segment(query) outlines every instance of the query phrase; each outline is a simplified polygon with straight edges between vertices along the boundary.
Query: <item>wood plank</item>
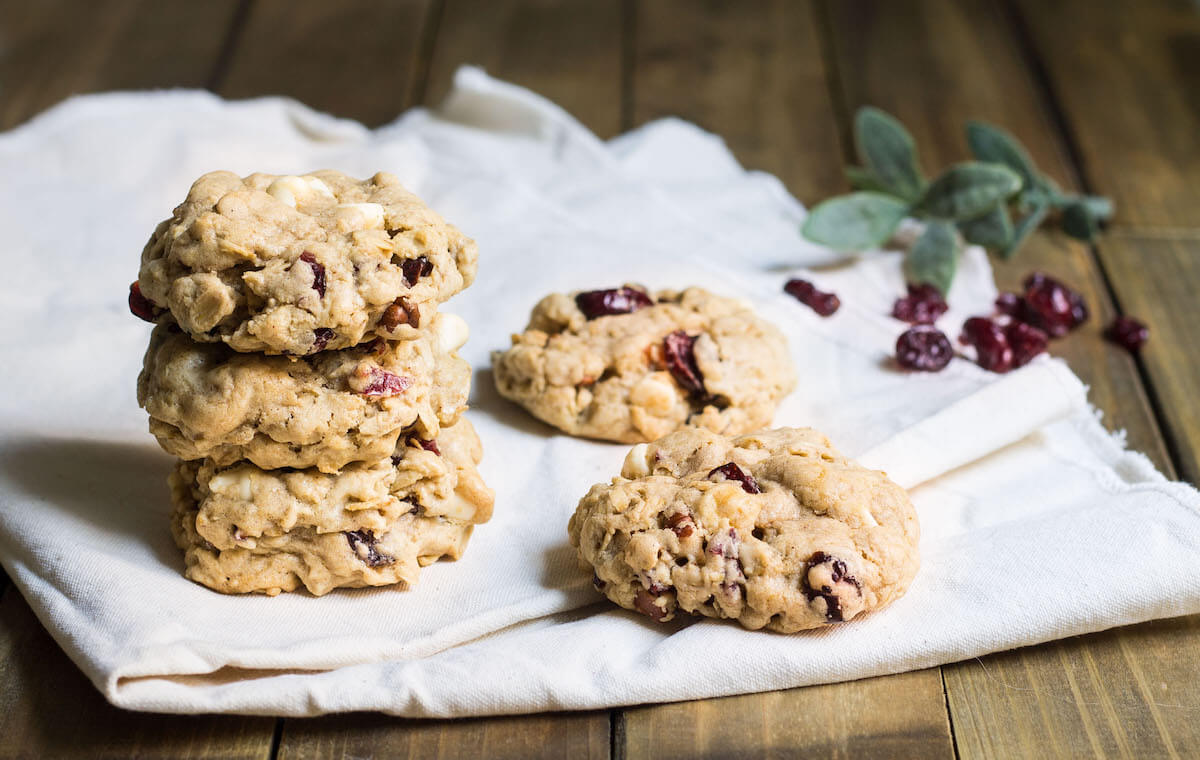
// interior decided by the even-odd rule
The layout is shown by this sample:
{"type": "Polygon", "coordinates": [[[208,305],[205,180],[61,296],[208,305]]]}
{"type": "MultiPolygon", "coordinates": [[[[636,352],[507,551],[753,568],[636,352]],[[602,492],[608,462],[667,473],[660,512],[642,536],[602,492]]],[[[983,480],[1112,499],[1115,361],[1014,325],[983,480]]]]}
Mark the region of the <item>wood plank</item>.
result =
{"type": "Polygon", "coordinates": [[[1114,0],[1018,0],[1020,12],[1074,138],[1088,179],[1116,200],[1116,224],[1148,228],[1200,228],[1200,88],[1200,8],[1185,0],[1140,0],[1135,5],[1114,0]]]}
{"type": "Polygon", "coordinates": [[[1200,756],[1200,689],[1195,688],[1200,674],[1195,655],[1200,635],[1200,615],[1152,622],[999,654],[944,668],[960,758],[1002,757],[1073,758],[1084,756],[1139,758],[1200,756]]]}
{"type": "Polygon", "coordinates": [[[281,0],[258,0],[253,4],[230,60],[226,75],[217,89],[224,97],[239,98],[278,94],[293,97],[313,108],[374,126],[391,121],[414,101],[424,54],[424,37],[433,4],[428,0],[351,0],[336,3],[281,0]]]}
{"type": "Polygon", "coordinates": [[[169,716],[130,712],[111,706],[48,635],[16,588],[8,589],[0,602],[0,758],[52,757],[81,759],[146,757],[167,758],[269,758],[275,720],[271,718],[232,716],[169,716]]]}
{"type": "MultiPolygon", "coordinates": [[[[1007,127],[1023,140],[1041,167],[1069,187],[1078,185],[1062,140],[1039,95],[1038,84],[1023,60],[1022,49],[1008,18],[989,3],[969,0],[954,4],[923,0],[903,3],[849,2],[828,4],[839,72],[850,108],[870,102],[893,112],[912,129],[930,170],[966,156],[960,127],[967,118],[982,118],[1007,127]]],[[[1111,676],[1108,640],[1102,636],[1080,638],[943,668],[957,748],[961,756],[1070,757],[1094,745],[1099,709],[1113,710],[1129,735],[1154,736],[1163,728],[1149,698],[1139,691],[1131,700],[1111,676]],[[1032,683],[1070,683],[1072,687],[1055,695],[1067,705],[1044,719],[1033,720],[1044,707],[1037,692],[1008,689],[1005,679],[990,679],[988,668],[1015,661],[1032,683]],[[1105,663],[1103,667],[1072,667],[1077,662],[1105,663]]],[[[999,285],[1011,288],[1029,269],[1044,269],[1081,289],[1093,310],[1092,320],[1074,335],[1052,346],[1091,386],[1091,397],[1117,425],[1128,429],[1131,444],[1146,451],[1161,469],[1172,472],[1165,446],[1132,360],[1101,340],[1100,331],[1115,311],[1098,265],[1088,249],[1056,235],[1041,234],[1012,262],[996,264],[999,285]]],[[[1154,623],[1124,629],[1120,635],[1130,668],[1151,668],[1152,653],[1181,643],[1194,650],[1200,641],[1193,617],[1179,630],[1154,623]]],[[[1186,683],[1195,683],[1200,669],[1178,658],[1174,665],[1186,683]]],[[[1168,743],[1186,741],[1192,730],[1167,728],[1168,743]]],[[[1131,286],[1139,280],[1132,272],[1128,281],[1131,286]]]]}
{"type": "MultiPolygon", "coordinates": [[[[740,160],[778,175],[804,200],[811,202],[843,189],[842,151],[811,3],[766,0],[732,5],[710,1],[698,9],[688,1],[638,3],[634,23],[633,124],[672,113],[720,133],[740,160]]],[[[790,757],[794,756],[953,757],[940,671],[931,669],[899,676],[779,692],[643,707],[626,711],[618,719],[616,755],[628,757],[790,757]]]]}
{"type": "Polygon", "coordinates": [[[628,760],[651,758],[687,760],[695,757],[778,758],[925,758],[954,757],[939,671],[931,669],[885,677],[766,693],[628,709],[624,716],[624,757],[628,760]]]}
{"type": "Polygon", "coordinates": [[[431,64],[428,102],[435,105],[450,89],[454,71],[462,64],[481,65],[491,74],[529,88],[559,104],[590,129],[606,139],[622,129],[622,29],[621,4],[610,0],[446,0],[431,64]]]}
{"type": "Polygon", "coordinates": [[[69,0],[46,0],[32,3],[21,0],[0,0],[0,28],[3,32],[3,43],[0,47],[0,129],[10,128],[71,94],[103,90],[163,87],[204,87],[208,81],[237,8],[237,0],[215,0],[200,5],[184,0],[112,0],[108,2],[80,3],[69,0]]]}
{"type": "Polygon", "coordinates": [[[311,719],[292,719],[285,722],[278,757],[282,760],[304,760],[329,757],[446,758],[485,757],[496,760],[531,760],[535,758],[561,758],[605,760],[609,757],[609,728],[607,712],[554,714],[443,721],[408,720],[375,714],[353,714],[311,719]]]}
{"type": "Polygon", "coordinates": [[[705,2],[698,8],[688,0],[639,2],[634,22],[633,81],[633,120],[635,124],[666,116],[680,116],[723,137],[745,167],[775,173],[801,201],[810,204],[844,188],[841,147],[811,3],[788,0],[758,0],[746,3],[705,2]]]}

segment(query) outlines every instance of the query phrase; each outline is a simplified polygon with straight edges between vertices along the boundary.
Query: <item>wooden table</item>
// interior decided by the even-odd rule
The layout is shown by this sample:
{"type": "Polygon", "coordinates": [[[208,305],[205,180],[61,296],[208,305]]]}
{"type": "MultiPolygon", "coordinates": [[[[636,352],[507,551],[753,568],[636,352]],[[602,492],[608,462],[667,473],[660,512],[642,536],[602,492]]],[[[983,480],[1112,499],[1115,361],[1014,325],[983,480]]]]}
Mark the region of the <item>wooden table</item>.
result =
{"type": "MultiPolygon", "coordinates": [[[[840,168],[852,155],[848,118],[859,104],[874,103],[896,114],[914,131],[928,169],[965,157],[962,122],[977,117],[1006,126],[1024,141],[1039,164],[1065,186],[1113,196],[1119,212],[1110,231],[1092,248],[1050,233],[1039,234],[1013,262],[995,262],[1000,286],[1012,288],[1028,270],[1043,268],[1082,289],[1094,315],[1086,327],[1052,347],[1085,379],[1106,420],[1168,475],[1200,481],[1200,16],[1200,6],[1187,0],[1011,0],[746,1],[624,0],[356,0],[352,2],[96,0],[92,2],[0,0],[0,129],[11,128],[72,93],[126,88],[197,87],[233,98],[282,93],[341,116],[381,125],[412,105],[438,102],[459,63],[474,63],[556,100],[604,137],[664,115],[681,115],[723,136],[746,166],[772,171],[806,204],[845,190],[840,168]],[[1101,341],[1100,330],[1118,312],[1137,315],[1152,325],[1151,343],[1137,360],[1101,341]]],[[[227,716],[180,717],[130,713],[109,706],[54,644],[7,578],[0,578],[0,757],[619,757],[1200,757],[1200,616],[1152,622],[903,675],[749,696],[583,713],[455,721],[412,721],[365,713],[306,720],[227,716]]]]}

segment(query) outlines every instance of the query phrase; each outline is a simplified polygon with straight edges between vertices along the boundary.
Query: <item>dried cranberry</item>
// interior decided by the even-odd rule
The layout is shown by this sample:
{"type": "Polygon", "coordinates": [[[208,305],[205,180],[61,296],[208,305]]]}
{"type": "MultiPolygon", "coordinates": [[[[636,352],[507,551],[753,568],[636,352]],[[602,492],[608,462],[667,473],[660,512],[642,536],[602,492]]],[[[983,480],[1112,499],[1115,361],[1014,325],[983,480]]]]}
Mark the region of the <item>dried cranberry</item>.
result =
{"type": "Polygon", "coordinates": [[[371,367],[365,372],[365,377],[355,376],[352,381],[352,386],[359,394],[370,397],[388,397],[400,394],[412,385],[412,379],[406,376],[397,375],[379,367],[371,367]]]}
{"type": "Polygon", "coordinates": [[[740,559],[740,540],[735,529],[730,528],[726,534],[716,533],[709,542],[706,551],[714,556],[723,558],[724,579],[721,584],[722,591],[731,601],[741,597],[741,582],[746,580],[740,559]]]}
{"type": "Polygon", "coordinates": [[[1014,321],[1004,327],[1005,336],[1011,348],[1013,357],[1012,364],[1014,368],[1023,366],[1027,364],[1038,355],[1045,352],[1048,344],[1048,337],[1046,333],[1037,328],[1022,322],[1014,321]]]}
{"type": "Polygon", "coordinates": [[[1013,368],[1014,360],[1013,350],[1003,327],[993,320],[982,317],[973,317],[966,320],[959,340],[963,343],[972,346],[976,349],[978,365],[985,369],[999,373],[1007,372],[1013,368]]]}
{"type": "Polygon", "coordinates": [[[731,462],[714,469],[709,473],[708,478],[718,473],[722,474],[727,480],[740,482],[744,491],[751,494],[759,494],[761,491],[757,483],[753,477],[742,470],[736,463],[731,462]]]}
{"type": "Polygon", "coordinates": [[[313,275],[313,281],[312,288],[318,293],[319,297],[323,298],[326,292],[326,271],[324,265],[318,263],[313,253],[307,251],[301,254],[300,259],[311,267],[313,275]]]}
{"type": "Polygon", "coordinates": [[[841,622],[844,618],[844,601],[843,596],[848,597],[852,592],[861,598],[861,583],[849,573],[845,562],[818,550],[810,559],[802,581],[804,592],[810,601],[820,597],[826,602],[826,619],[831,622],[841,622]]]}
{"type": "Polygon", "coordinates": [[[602,316],[631,313],[652,305],[653,302],[646,293],[628,286],[615,289],[601,290],[580,293],[576,295],[575,302],[588,320],[602,316]]]}
{"type": "Polygon", "coordinates": [[[695,339],[680,329],[667,335],[662,342],[664,363],[672,376],[683,389],[695,395],[703,395],[705,391],[702,375],[695,360],[694,351],[695,339]]]}
{"type": "Polygon", "coordinates": [[[895,348],[897,361],[902,367],[913,370],[935,372],[945,368],[953,356],[953,350],[949,341],[941,331],[929,325],[918,325],[911,328],[898,337],[895,348]]]}
{"type": "Polygon", "coordinates": [[[828,317],[837,311],[840,306],[840,299],[834,294],[820,291],[809,281],[798,279],[791,279],[784,286],[785,291],[812,309],[821,316],[828,317]]]}
{"type": "Polygon", "coordinates": [[[441,456],[441,452],[435,439],[421,439],[414,436],[409,438],[409,442],[425,450],[441,456]]]}
{"type": "Polygon", "coordinates": [[[1011,292],[1003,292],[995,299],[995,305],[996,311],[1000,314],[1011,316],[1017,316],[1023,308],[1023,300],[1018,294],[1011,292]]]}
{"type": "Polygon", "coordinates": [[[419,308],[404,297],[399,297],[385,309],[378,323],[386,330],[390,332],[395,330],[400,324],[406,324],[415,328],[419,326],[420,313],[419,308]]]}
{"type": "Polygon", "coordinates": [[[1082,296],[1059,281],[1036,271],[1027,278],[1023,284],[1025,289],[1022,309],[1017,317],[1041,329],[1053,337],[1061,337],[1080,325],[1088,318],[1088,311],[1082,296]]]}
{"type": "Polygon", "coordinates": [[[414,259],[409,259],[404,261],[401,266],[405,283],[411,288],[416,284],[419,279],[432,273],[433,266],[426,256],[421,256],[414,259]]]}
{"type": "Polygon", "coordinates": [[[309,353],[316,353],[324,349],[330,340],[335,336],[335,332],[329,328],[322,327],[314,329],[314,341],[309,353]]]}
{"type": "Polygon", "coordinates": [[[654,594],[645,589],[638,589],[636,594],[634,603],[637,610],[648,616],[657,622],[664,622],[671,616],[671,612],[663,606],[655,604],[660,595],[654,594]]]}
{"type": "Polygon", "coordinates": [[[907,296],[896,300],[893,307],[892,316],[897,319],[913,324],[932,324],[948,310],[948,305],[941,293],[936,287],[928,284],[916,284],[908,283],[907,288],[908,292],[907,296]]]}
{"type": "Polygon", "coordinates": [[[135,280],[130,286],[128,301],[128,305],[132,314],[148,322],[155,322],[163,311],[143,295],[140,290],[140,284],[135,280]]]}
{"type": "Polygon", "coordinates": [[[376,548],[377,540],[372,531],[368,530],[360,530],[358,531],[348,531],[344,532],[351,550],[359,560],[371,567],[378,567],[392,564],[396,561],[394,557],[381,552],[376,548]]]}
{"type": "Polygon", "coordinates": [[[694,522],[690,514],[685,511],[677,511],[666,518],[666,526],[676,534],[680,538],[685,538],[692,535],[694,528],[694,522]]]}
{"type": "Polygon", "coordinates": [[[1105,332],[1105,338],[1125,348],[1131,352],[1138,352],[1149,337],[1149,331],[1147,326],[1134,318],[1123,316],[1115,319],[1105,332]]]}
{"type": "Polygon", "coordinates": [[[592,579],[592,583],[594,587],[597,591],[602,591],[606,588],[607,584],[605,581],[601,580],[597,574],[593,573],[592,579]]]}

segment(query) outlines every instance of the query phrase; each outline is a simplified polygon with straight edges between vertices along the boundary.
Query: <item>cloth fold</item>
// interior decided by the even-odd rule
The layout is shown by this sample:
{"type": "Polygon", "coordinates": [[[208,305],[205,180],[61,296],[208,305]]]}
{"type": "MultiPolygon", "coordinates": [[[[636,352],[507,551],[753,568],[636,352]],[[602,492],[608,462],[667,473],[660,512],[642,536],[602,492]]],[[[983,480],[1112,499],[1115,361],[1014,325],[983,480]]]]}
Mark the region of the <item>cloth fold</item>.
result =
{"type": "MultiPolygon", "coordinates": [[[[108,94],[71,99],[0,139],[0,231],[7,277],[0,284],[0,341],[9,369],[0,381],[0,560],[58,643],[113,703],[137,710],[305,715],[360,709],[435,718],[592,707],[751,692],[898,672],[1137,621],[1200,611],[1200,494],[1167,480],[1100,427],[1080,382],[1061,361],[1044,357],[1009,375],[993,375],[962,359],[933,375],[899,372],[888,359],[903,325],[887,316],[903,285],[899,253],[878,250],[847,261],[799,238],[804,210],[771,175],[743,171],[719,139],[677,119],[655,122],[605,144],[552,103],[466,68],[441,111],[413,110],[374,132],[277,97],[230,103],[205,93],[108,94]],[[483,475],[498,492],[494,520],[478,528],[463,559],[426,568],[416,588],[343,591],[324,596],[224,597],[185,581],[167,526],[166,457],[155,448],[134,398],[134,382],[150,328],[128,315],[124,302],[144,238],[205,170],[294,173],[327,167],[362,176],[387,169],[480,243],[481,263],[476,285],[444,306],[473,326],[464,355],[476,368],[470,417],[484,442],[483,475]],[[776,416],[776,424],[816,426],[844,450],[910,487],[921,518],[923,567],[909,594],[887,610],[848,624],[794,636],[744,631],[734,623],[700,620],[658,626],[598,599],[566,540],[566,519],[590,485],[616,475],[627,448],[561,436],[496,396],[487,367],[489,351],[505,347],[544,293],[616,285],[630,280],[655,288],[697,285],[750,300],[786,333],[802,381],[776,416]],[[800,272],[843,298],[839,313],[824,320],[782,292],[783,281],[800,272]]],[[[989,312],[996,292],[985,253],[972,247],[964,254],[942,326],[953,337],[966,316],[989,312]]]]}

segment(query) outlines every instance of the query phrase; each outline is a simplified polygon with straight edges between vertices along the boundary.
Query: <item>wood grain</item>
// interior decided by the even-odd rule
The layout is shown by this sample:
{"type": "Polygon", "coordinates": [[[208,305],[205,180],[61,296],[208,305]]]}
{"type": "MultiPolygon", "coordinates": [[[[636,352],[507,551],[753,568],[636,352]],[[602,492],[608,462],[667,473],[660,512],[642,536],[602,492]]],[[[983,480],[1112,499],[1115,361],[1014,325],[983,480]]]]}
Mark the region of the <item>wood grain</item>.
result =
{"type": "Polygon", "coordinates": [[[446,0],[432,57],[427,102],[435,105],[450,89],[454,72],[462,64],[480,65],[491,74],[529,88],[560,105],[589,128],[605,139],[619,132],[622,126],[622,30],[621,3],[610,0],[446,0]]]}
{"type": "Polygon", "coordinates": [[[393,120],[415,100],[424,53],[424,36],[433,4],[430,0],[350,0],[339,2],[292,2],[288,0],[255,0],[238,39],[223,80],[216,89],[226,97],[237,98],[276,94],[291,96],[316,109],[374,126],[393,120]]]}
{"type": "Polygon", "coordinates": [[[0,130],[12,127],[71,94],[103,90],[161,87],[204,87],[208,81],[237,7],[237,0],[214,0],[201,5],[183,0],[116,0],[82,3],[65,0],[0,0],[0,130]]]}
{"type": "Polygon", "coordinates": [[[1111,0],[1018,0],[1020,12],[1078,148],[1084,171],[1096,188],[1116,199],[1116,223],[1169,233],[1180,228],[1200,228],[1200,60],[1200,14],[1195,3],[1184,0],[1140,0],[1135,4],[1111,0]]]}
{"type": "Polygon", "coordinates": [[[78,758],[82,759],[147,757],[162,758],[268,758],[271,748],[275,719],[237,716],[168,716],[129,712],[111,706],[47,634],[15,587],[8,589],[0,602],[0,758],[78,758]]]}
{"type": "Polygon", "coordinates": [[[278,757],[282,760],[303,760],[332,757],[446,759],[481,757],[497,760],[527,760],[533,758],[578,758],[582,760],[606,760],[609,756],[609,729],[607,713],[568,713],[449,721],[408,720],[375,714],[355,714],[305,720],[292,719],[285,722],[278,757]]]}
{"type": "Polygon", "coordinates": [[[722,136],[743,165],[777,174],[802,202],[813,203],[844,188],[840,144],[811,2],[788,0],[758,0],[735,3],[657,0],[635,4],[632,94],[634,124],[666,116],[680,116],[722,136]]]}
{"type": "Polygon", "coordinates": [[[629,709],[624,714],[624,759],[688,760],[692,758],[923,758],[954,757],[940,678],[937,668],[885,677],[766,693],[629,709]]]}

